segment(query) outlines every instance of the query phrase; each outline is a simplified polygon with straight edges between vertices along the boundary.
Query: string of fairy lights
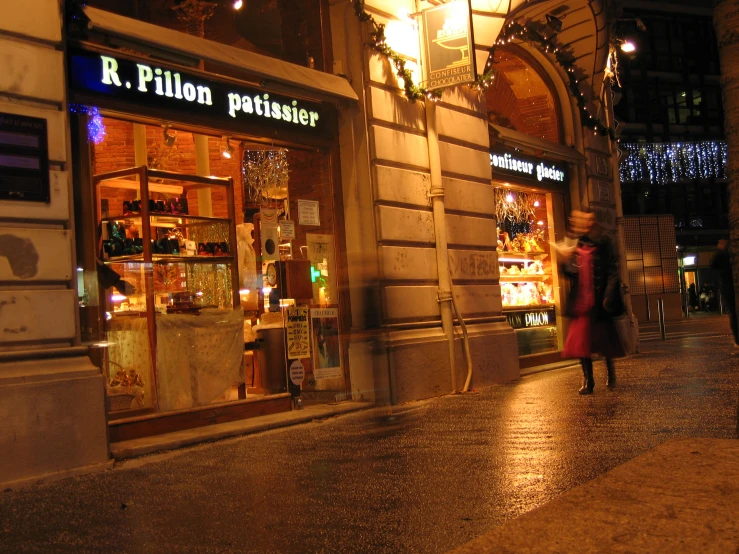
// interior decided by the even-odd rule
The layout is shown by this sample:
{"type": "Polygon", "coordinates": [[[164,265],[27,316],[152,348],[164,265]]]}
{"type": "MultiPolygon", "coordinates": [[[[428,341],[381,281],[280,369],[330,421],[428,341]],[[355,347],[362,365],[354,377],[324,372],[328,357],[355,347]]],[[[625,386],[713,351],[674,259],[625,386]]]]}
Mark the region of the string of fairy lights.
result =
{"type": "MultiPolygon", "coordinates": [[[[555,37],[556,32],[546,33],[547,25],[536,21],[530,21],[524,24],[513,21],[504,26],[495,44],[489,49],[485,69],[470,86],[480,91],[486,90],[494,81],[496,74],[494,66],[496,47],[517,40],[534,44],[544,52],[552,54],[557,62],[567,74],[569,91],[576,100],[583,125],[593,130],[594,134],[608,137],[612,140],[616,140],[616,131],[588,112],[586,95],[580,89],[580,83],[587,78],[577,66],[574,54],[559,44],[555,37]]],[[[414,102],[421,99],[436,101],[441,97],[441,91],[437,89],[432,91],[413,84],[411,71],[406,68],[406,60],[388,45],[384,30],[386,26],[377,22],[364,8],[365,0],[353,0],[355,13],[361,22],[367,22],[372,26],[370,47],[386,57],[394,64],[397,76],[403,81],[405,94],[409,101],[414,102]]]]}
{"type": "Polygon", "coordinates": [[[101,116],[97,107],[71,103],[68,106],[70,112],[73,113],[87,114],[89,117],[87,125],[88,135],[89,140],[95,144],[100,144],[105,139],[106,131],[102,116],[101,116]]]}
{"type": "Polygon", "coordinates": [[[621,182],[648,181],[653,184],[664,184],[686,180],[715,178],[726,179],[726,168],[728,149],[725,141],[702,141],[698,142],[648,143],[621,143],[619,147],[622,153],[619,169],[621,182]]]}

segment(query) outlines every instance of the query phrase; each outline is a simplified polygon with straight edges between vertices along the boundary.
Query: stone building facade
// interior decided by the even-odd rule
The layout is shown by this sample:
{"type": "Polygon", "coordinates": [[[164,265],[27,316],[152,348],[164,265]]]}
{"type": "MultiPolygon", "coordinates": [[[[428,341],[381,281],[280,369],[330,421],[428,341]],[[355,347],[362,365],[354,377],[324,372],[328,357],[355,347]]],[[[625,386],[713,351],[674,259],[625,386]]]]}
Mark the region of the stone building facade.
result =
{"type": "MultiPolygon", "coordinates": [[[[546,356],[530,358],[521,355],[519,330],[513,328],[502,304],[496,188],[504,182],[491,171],[492,148],[503,148],[567,167],[568,181],[554,191],[540,187],[537,193],[555,195],[550,228],[552,241],[564,238],[568,209],[591,208],[621,246],[623,233],[614,142],[584,125],[577,99],[568,87],[567,70],[533,44],[516,40],[504,49],[512,63],[498,73],[507,85],[481,92],[466,85],[446,88],[438,102],[409,102],[398,83],[392,63],[369,47],[369,28],[356,17],[354,2],[324,2],[330,26],[330,57],[333,73],[349,80],[353,93],[338,103],[337,142],[328,166],[314,167],[317,176],[333,179],[332,220],[337,228],[338,292],[344,319],[341,342],[346,366],[346,395],[353,399],[395,404],[517,379],[524,367],[557,359],[566,325],[561,320],[565,283],[555,290],[556,333],[546,356]],[[517,69],[538,74],[542,95],[526,93],[517,69]],[[497,107],[497,119],[491,116],[491,103],[497,107]]],[[[5,423],[0,431],[0,448],[11,454],[0,459],[0,483],[9,484],[103,467],[109,462],[104,382],[101,370],[90,364],[77,316],[75,236],[72,208],[73,182],[61,3],[56,0],[9,1],[0,6],[0,38],[13,66],[0,77],[0,112],[45,118],[49,132],[51,202],[46,204],[0,201],[0,237],[22,240],[38,253],[37,271],[31,276],[14,274],[12,253],[7,264],[0,261],[3,333],[0,337],[0,415],[5,423]]],[[[606,69],[608,54],[606,3],[578,1],[563,10],[558,1],[538,3],[538,10],[513,1],[500,22],[541,20],[555,10],[565,22],[557,37],[576,52],[586,108],[608,127],[613,123],[606,69]]],[[[432,5],[425,2],[373,0],[363,7],[381,22],[407,20],[407,14],[432,5]]],[[[96,9],[97,24],[106,33],[105,22],[136,30],[136,22],[110,18],[96,9]]],[[[625,317],[623,327],[634,334],[634,321],[625,317]]],[[[128,135],[113,124],[110,129],[112,137],[128,135]]],[[[131,149],[112,140],[105,148],[131,149]]],[[[476,44],[478,56],[493,44],[476,44]]],[[[472,1],[476,19],[485,11],[472,1]]],[[[307,68],[297,68],[308,85],[307,68]]],[[[315,188],[316,200],[326,192],[315,188]]]]}

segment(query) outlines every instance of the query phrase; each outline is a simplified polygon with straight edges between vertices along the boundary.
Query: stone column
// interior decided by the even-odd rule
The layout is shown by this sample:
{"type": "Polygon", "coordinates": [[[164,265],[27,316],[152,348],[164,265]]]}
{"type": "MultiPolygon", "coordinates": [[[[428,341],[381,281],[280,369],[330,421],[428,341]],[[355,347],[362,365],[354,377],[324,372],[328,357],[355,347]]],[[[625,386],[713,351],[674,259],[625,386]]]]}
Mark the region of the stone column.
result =
{"type": "Polygon", "coordinates": [[[47,124],[51,198],[49,203],[0,200],[0,388],[0,490],[48,478],[63,477],[104,467],[108,464],[108,456],[103,377],[87,356],[87,349],[80,346],[78,325],[77,272],[74,250],[74,230],[71,203],[71,163],[62,32],[62,7],[59,0],[4,0],[0,5],[0,49],[3,53],[4,66],[0,76],[0,118],[3,113],[45,119],[47,124]]]}

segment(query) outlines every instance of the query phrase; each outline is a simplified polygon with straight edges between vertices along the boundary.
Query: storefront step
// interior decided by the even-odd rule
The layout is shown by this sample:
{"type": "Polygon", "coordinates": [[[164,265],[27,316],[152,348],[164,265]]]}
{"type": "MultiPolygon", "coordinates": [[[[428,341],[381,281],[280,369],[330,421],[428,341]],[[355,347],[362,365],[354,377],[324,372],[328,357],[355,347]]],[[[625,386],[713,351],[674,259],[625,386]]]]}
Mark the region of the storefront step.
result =
{"type": "Polygon", "coordinates": [[[546,371],[574,367],[578,367],[579,369],[580,364],[579,360],[561,360],[556,362],[526,367],[521,367],[520,371],[520,375],[523,376],[529,375],[546,371]]]}
{"type": "Polygon", "coordinates": [[[111,442],[110,449],[112,457],[116,460],[121,460],[189,446],[204,442],[251,434],[299,424],[371,408],[375,404],[368,402],[359,402],[347,401],[334,404],[327,404],[308,406],[300,410],[288,411],[234,421],[151,436],[111,442]]]}

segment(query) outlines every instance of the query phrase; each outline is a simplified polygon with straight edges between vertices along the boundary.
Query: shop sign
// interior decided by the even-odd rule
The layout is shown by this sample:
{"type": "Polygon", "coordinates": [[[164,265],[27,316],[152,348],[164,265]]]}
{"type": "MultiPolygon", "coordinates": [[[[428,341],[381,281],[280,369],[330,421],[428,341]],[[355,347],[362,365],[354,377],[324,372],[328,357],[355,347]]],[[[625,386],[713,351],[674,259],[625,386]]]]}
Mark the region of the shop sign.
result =
{"type": "Polygon", "coordinates": [[[456,0],[423,11],[423,48],[424,52],[423,69],[426,88],[430,90],[472,82],[476,80],[470,6],[467,0],[456,0]]]}
{"type": "Polygon", "coordinates": [[[490,161],[493,178],[500,178],[510,176],[520,179],[542,183],[561,185],[567,183],[567,168],[565,163],[550,161],[524,155],[514,151],[496,150],[490,152],[490,161]]]}
{"type": "Polygon", "coordinates": [[[0,199],[42,202],[48,203],[50,199],[49,165],[48,152],[47,120],[43,119],[0,112],[0,199]]]}
{"type": "Polygon", "coordinates": [[[281,220],[279,223],[280,236],[281,240],[291,240],[296,238],[295,227],[294,221],[288,220],[281,220]]]}
{"type": "Polygon", "coordinates": [[[329,119],[324,108],[319,104],[285,96],[214,80],[169,67],[154,60],[134,61],[123,57],[84,51],[76,51],[70,54],[70,84],[75,91],[99,94],[105,97],[198,114],[219,120],[253,122],[319,133],[328,131],[329,119]]]}
{"type": "Polygon", "coordinates": [[[291,381],[294,385],[299,386],[303,383],[305,376],[305,369],[303,364],[298,360],[294,360],[290,366],[289,371],[291,381]]]}
{"type": "Polygon", "coordinates": [[[314,360],[314,379],[333,379],[342,377],[339,332],[338,308],[315,308],[311,311],[311,323],[314,360]]]}
{"type": "Polygon", "coordinates": [[[509,324],[515,329],[520,329],[540,327],[551,326],[556,325],[556,313],[554,307],[544,309],[540,309],[508,311],[504,312],[509,324]]]}
{"type": "Polygon", "coordinates": [[[310,358],[309,309],[306,307],[287,307],[287,313],[286,328],[288,359],[310,358]]]}
{"type": "Polygon", "coordinates": [[[320,226],[319,209],[319,202],[311,200],[298,200],[298,216],[299,224],[301,225],[320,226]]]}

